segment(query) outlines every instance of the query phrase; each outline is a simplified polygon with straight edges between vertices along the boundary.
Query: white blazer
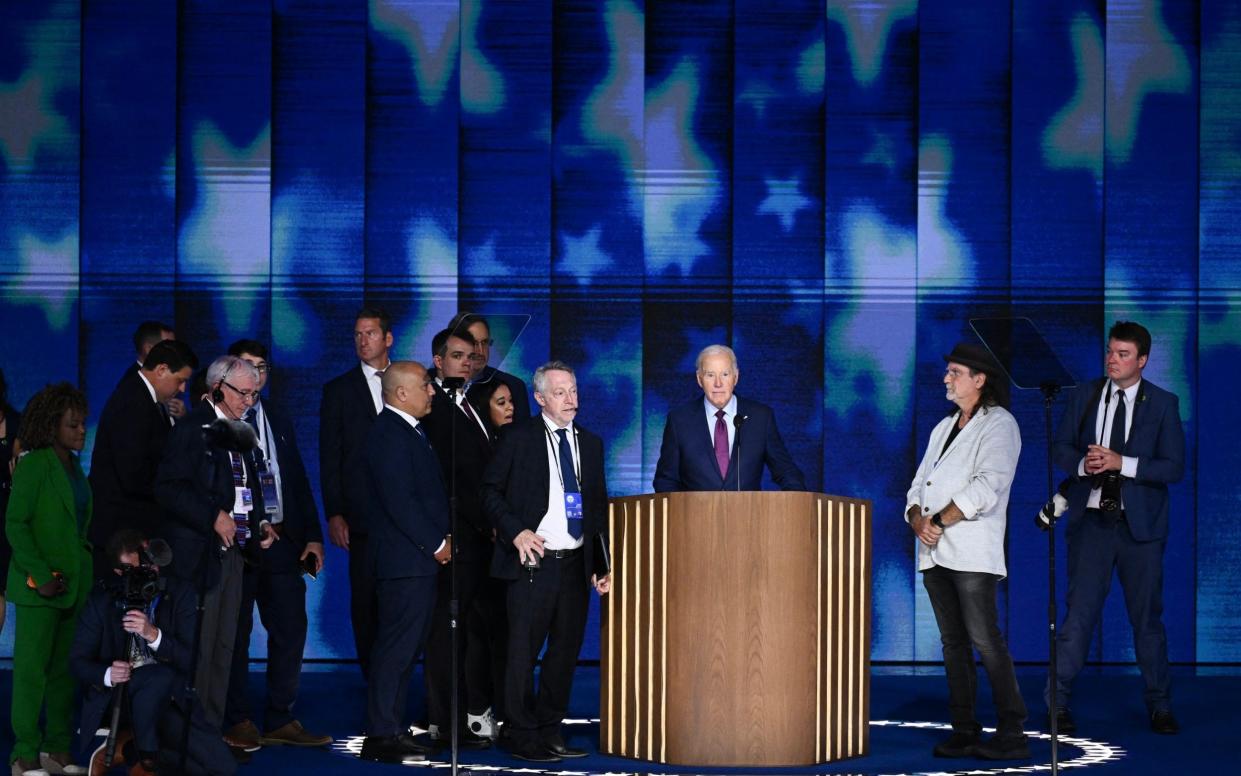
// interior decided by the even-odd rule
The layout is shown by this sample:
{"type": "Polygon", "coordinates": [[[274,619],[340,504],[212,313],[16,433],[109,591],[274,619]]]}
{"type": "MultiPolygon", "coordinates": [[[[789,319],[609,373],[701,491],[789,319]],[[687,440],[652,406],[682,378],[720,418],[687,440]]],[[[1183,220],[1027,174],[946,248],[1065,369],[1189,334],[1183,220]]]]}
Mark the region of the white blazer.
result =
{"type": "Polygon", "coordinates": [[[1002,407],[989,407],[978,411],[961,431],[941,457],[940,452],[959,416],[959,412],[943,419],[933,430],[922,461],[908,491],[905,512],[907,522],[910,507],[917,506],[923,516],[930,517],[954,502],[964,514],[966,519],[947,527],[936,546],[931,549],[916,539],[919,571],[938,566],[960,571],[986,572],[1005,577],[1004,542],[1009,494],[1021,448],[1020,432],[1014,417],[1002,407]]]}

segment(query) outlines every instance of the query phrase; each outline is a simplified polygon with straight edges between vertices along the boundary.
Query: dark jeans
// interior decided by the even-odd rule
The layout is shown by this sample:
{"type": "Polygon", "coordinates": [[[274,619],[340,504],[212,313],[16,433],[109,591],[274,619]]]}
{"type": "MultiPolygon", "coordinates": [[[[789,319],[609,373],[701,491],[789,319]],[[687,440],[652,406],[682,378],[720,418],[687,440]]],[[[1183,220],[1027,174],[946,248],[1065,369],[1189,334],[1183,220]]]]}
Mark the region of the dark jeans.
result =
{"type": "Polygon", "coordinates": [[[1057,706],[1069,708],[1071,683],[1085,663],[1093,632],[1099,621],[1111,584],[1114,569],[1119,578],[1133,632],[1135,653],[1145,684],[1145,702],[1150,712],[1170,709],[1171,684],[1166,634],[1162,620],[1162,572],[1165,541],[1137,542],[1124,519],[1094,510],[1086,510],[1084,514],[1072,521],[1067,532],[1069,581],[1066,615],[1057,636],[1057,706]]]}
{"type": "Polygon", "coordinates": [[[975,716],[975,701],[977,681],[973,649],[977,650],[989,678],[998,719],[997,730],[998,735],[1021,734],[1027,711],[1019,690],[1011,657],[997,622],[996,593],[999,576],[987,573],[958,571],[937,566],[923,572],[923,578],[941,635],[946,676],[948,681],[951,723],[955,732],[978,732],[981,727],[975,716]]]}

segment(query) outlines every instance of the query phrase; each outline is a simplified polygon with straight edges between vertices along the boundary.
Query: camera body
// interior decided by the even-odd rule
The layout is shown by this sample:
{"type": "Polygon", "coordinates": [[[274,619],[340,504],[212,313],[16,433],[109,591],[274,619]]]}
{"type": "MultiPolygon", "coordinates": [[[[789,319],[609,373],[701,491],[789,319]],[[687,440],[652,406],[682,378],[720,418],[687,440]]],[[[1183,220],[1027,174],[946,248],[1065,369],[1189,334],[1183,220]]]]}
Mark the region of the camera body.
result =
{"type": "Polygon", "coordinates": [[[1100,498],[1100,510],[1106,513],[1115,513],[1120,511],[1121,505],[1121,489],[1123,478],[1119,471],[1113,470],[1096,474],[1093,485],[1101,489],[1100,498]]]}
{"type": "Polygon", "coordinates": [[[155,566],[144,562],[135,566],[129,565],[122,567],[119,579],[112,589],[113,600],[116,606],[123,611],[137,610],[146,611],[152,602],[166,587],[166,582],[159,574],[155,566]]]}

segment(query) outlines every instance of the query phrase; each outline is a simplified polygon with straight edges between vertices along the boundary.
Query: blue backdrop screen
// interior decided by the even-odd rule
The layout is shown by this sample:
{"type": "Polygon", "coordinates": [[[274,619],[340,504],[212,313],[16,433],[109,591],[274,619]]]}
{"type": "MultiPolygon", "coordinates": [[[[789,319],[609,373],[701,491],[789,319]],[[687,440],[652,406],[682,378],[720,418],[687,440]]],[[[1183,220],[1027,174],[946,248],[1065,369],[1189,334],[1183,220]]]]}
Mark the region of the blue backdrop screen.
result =
{"type": "MultiPolygon", "coordinates": [[[[693,357],[707,343],[730,342],[741,354],[741,393],[771,404],[812,488],[874,500],[874,660],[939,660],[938,632],[914,568],[914,541],[901,517],[904,493],[930,429],[944,414],[941,355],[970,333],[971,316],[1028,315],[1079,381],[1100,375],[1106,327],[1120,317],[1143,321],[1156,338],[1147,377],[1179,394],[1189,448],[1185,479],[1173,489],[1173,530],[1166,547],[1165,616],[1173,661],[1241,661],[1241,612],[1235,605],[1240,411],[1232,389],[1241,379],[1241,10],[1233,3],[1112,0],[793,0],[641,1],[194,0],[4,3],[0,24],[0,359],[17,405],[55,379],[82,384],[97,412],[131,357],[128,336],[139,319],[165,319],[207,360],[244,335],[272,343],[271,399],[293,414],[315,486],[320,386],[352,364],[351,317],[365,299],[394,314],[397,356],[428,361],[431,335],[461,308],[493,316],[504,369],[525,377],[551,356],[578,366],[584,424],[604,436],[611,495],[649,492],[667,408],[694,396],[693,357]]],[[[1041,399],[1018,391],[1014,403],[1025,446],[1012,494],[1003,610],[1016,659],[1045,660],[1046,542],[1030,519],[1045,497],[1041,399]]],[[[325,573],[310,586],[311,658],[352,658],[344,553],[331,548],[325,573]]],[[[1130,662],[1133,646],[1121,596],[1111,596],[1091,658],[1130,662]]],[[[593,619],[582,658],[599,656],[593,619]]]]}

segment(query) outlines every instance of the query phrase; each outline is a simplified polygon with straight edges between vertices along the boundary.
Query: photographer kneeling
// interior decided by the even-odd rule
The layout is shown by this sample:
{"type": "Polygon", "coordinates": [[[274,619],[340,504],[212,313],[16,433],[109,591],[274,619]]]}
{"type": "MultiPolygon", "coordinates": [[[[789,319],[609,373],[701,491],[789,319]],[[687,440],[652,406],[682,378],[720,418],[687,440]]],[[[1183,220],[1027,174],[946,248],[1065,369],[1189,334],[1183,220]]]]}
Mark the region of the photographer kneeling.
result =
{"type": "MultiPolygon", "coordinates": [[[[112,535],[105,550],[115,573],[96,584],[81,613],[70,656],[71,673],[85,685],[80,742],[87,749],[99,728],[108,728],[117,718],[108,711],[122,697],[122,730],[116,731],[115,756],[106,764],[106,742],[96,749],[90,761],[90,774],[101,774],[123,761],[132,764],[131,776],[160,772],[161,761],[166,773],[177,769],[183,739],[186,704],[183,691],[191,666],[197,601],[191,588],[179,580],[160,576],[159,567],[171,561],[171,553],[162,541],[149,542],[138,530],[123,529],[112,535]],[[170,706],[176,706],[176,713],[169,714],[170,706]]],[[[202,735],[201,711],[195,711],[186,766],[189,773],[234,774],[235,763],[216,735],[202,735]]]]}

